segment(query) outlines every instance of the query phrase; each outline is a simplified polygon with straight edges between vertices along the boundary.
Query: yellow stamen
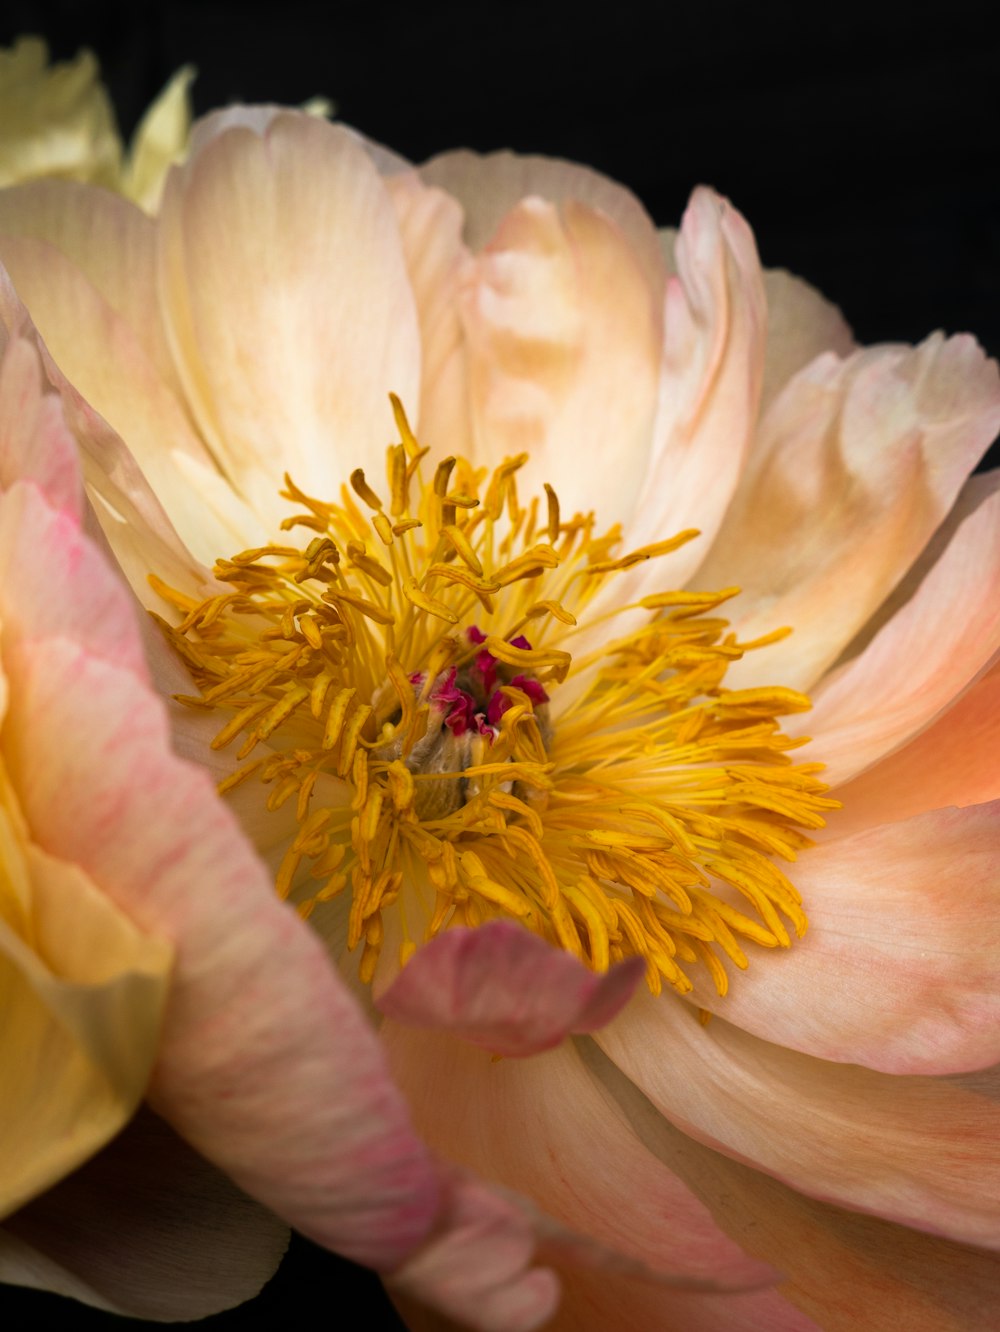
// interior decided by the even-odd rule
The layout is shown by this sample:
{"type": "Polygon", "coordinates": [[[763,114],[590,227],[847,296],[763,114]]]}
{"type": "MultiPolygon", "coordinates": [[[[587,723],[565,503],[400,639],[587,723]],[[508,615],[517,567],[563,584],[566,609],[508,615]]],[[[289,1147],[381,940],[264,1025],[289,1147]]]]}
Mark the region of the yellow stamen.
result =
{"type": "Polygon", "coordinates": [[[396,398],[391,399],[400,439],[386,453],[387,503],[357,468],[337,504],[306,495],[286,476],[283,494],[299,510],[282,527],[304,526],[314,535],[305,546],[263,545],[218,561],[215,576],[229,589],[196,601],[150,579],[179,622],[163,628],[201,689],[185,703],[221,713],[214,749],[236,745],[238,766],[218,788],[225,794],[252,777],[269,784],[269,809],[294,800],[298,827],[278,870],[276,887],[305,917],[349,888],[348,944],[360,949],[359,976],[372,979],[386,938],[385,912],[398,912],[399,962],[441,929],[507,916],[600,971],[629,954],[644,958],[649,988],[691,991],[690,969],[701,964],[721,995],[729,984],[725,963],[745,970],[751,948],[787,947],[807,924],[799,896],[776,861],[793,861],[831,807],[815,763],[793,765],[788,753],[802,743],[783,734],[778,719],[809,707],[809,699],[783,686],[726,689],[728,663],[786,631],[741,645],[715,611],[739,590],[675,591],[665,588],[597,616],[588,614],[601,587],[638,563],[663,558],[696,535],[692,530],[623,554],[618,528],[598,533],[592,513],[566,516],[552,487],[526,507],[517,498],[517,475],[527,456],[507,459],[487,477],[463,458],[446,457],[424,481],[420,446],[396,398]]]}

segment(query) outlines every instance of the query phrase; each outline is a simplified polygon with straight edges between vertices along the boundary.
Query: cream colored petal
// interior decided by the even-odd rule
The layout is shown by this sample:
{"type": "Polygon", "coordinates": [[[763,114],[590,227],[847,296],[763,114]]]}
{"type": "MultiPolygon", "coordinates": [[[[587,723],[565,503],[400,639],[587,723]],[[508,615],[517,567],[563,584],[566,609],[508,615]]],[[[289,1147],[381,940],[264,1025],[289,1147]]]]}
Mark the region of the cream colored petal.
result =
{"type": "Polygon", "coordinates": [[[160,376],[127,325],[72,263],[46,241],[0,236],[0,256],[59,369],[86,400],[125,441],[180,534],[198,556],[210,560],[219,553],[218,536],[209,511],[178,470],[174,455],[184,451],[208,469],[213,465],[180,403],[160,376]]]}
{"type": "Polygon", "coordinates": [[[413,422],[421,441],[438,457],[470,451],[473,437],[469,394],[467,353],[460,303],[463,281],[469,272],[470,256],[461,238],[462,212],[457,202],[441,190],[425,186],[416,172],[408,171],[387,177],[385,184],[397,216],[408,274],[416,302],[421,342],[420,420],[413,422]]]}
{"type": "Polygon", "coordinates": [[[480,251],[492,242],[501,220],[523,200],[534,196],[560,207],[573,200],[604,215],[624,237],[651,291],[662,291],[666,276],[655,229],[646,211],[630,191],[589,168],[555,158],[516,154],[506,150],[482,156],[466,149],[439,154],[418,169],[425,183],[444,190],[458,200],[464,211],[464,240],[471,250],[480,251]]]}
{"type": "Polygon", "coordinates": [[[169,984],[172,951],[166,943],[144,935],[73,865],[58,861],[23,840],[8,809],[0,809],[0,981],[4,1018],[0,1031],[4,1131],[0,1136],[0,1214],[7,1215],[69,1172],[110,1139],[126,1123],[144,1093],[156,1055],[159,1030],[169,984]],[[8,879],[22,879],[26,911],[10,913],[8,879]]]}
{"type": "Polygon", "coordinates": [[[697,579],[709,586],[741,585],[744,595],[733,604],[734,628],[747,640],[788,624],[792,636],[735,664],[731,680],[740,687],[775,682],[809,691],[910,567],[950,508],[966,476],[1000,427],[1000,377],[971,338],[933,336],[916,349],[881,347],[859,352],[845,361],[826,354],[795,376],[771,407],[723,529],[697,579]]]}
{"type": "Polygon", "coordinates": [[[809,1057],[754,1037],[716,1016],[705,1027],[694,1010],[668,993],[656,999],[641,991],[622,1015],[592,1038],[668,1119],[690,1135],[777,1178],[807,1195],[971,1244],[1000,1248],[1000,1218],[996,1205],[1000,1181],[1000,1104],[979,1094],[964,1078],[903,1077],[809,1057]]]}
{"type": "MultiPolygon", "coordinates": [[[[671,556],[664,570],[675,586],[687,580],[707,552],[741,474],[757,414],[763,365],[766,313],[761,272],[752,233],[743,218],[726,200],[701,186],[691,197],[674,250],[678,273],[667,284],[663,361],[660,368],[659,399],[652,455],[642,483],[642,503],[627,533],[630,545],[641,545],[695,526],[703,536],[671,556]]],[[[660,583],[663,574],[654,561],[643,568],[660,583]]]]}
{"type": "Polygon", "coordinates": [[[761,404],[761,416],[792,376],[824,352],[833,352],[841,358],[849,356],[856,349],[852,333],[840,310],[808,283],[782,269],[765,269],[763,277],[767,306],[767,336],[761,404]]]}
{"type": "Polygon", "coordinates": [[[838,786],[836,794],[844,808],[829,821],[829,833],[839,836],[903,820],[944,806],[966,806],[1000,799],[1000,666],[996,666],[915,739],[852,780],[838,786]]]}
{"type": "Polygon", "coordinates": [[[419,415],[419,332],[394,212],[374,167],[350,133],[306,115],[285,112],[272,120],[263,135],[241,126],[213,137],[168,181],[161,212],[161,294],[177,363],[198,423],[226,475],[271,528],[292,511],[278,496],[285,470],[308,492],[333,499],[352,469],[362,465],[379,485],[393,424],[387,394],[394,390],[419,415]]]}
{"type": "MultiPolygon", "coordinates": [[[[176,375],[157,305],[156,286],[155,225],[135,204],[110,191],[66,180],[42,180],[0,193],[0,234],[48,242],[78,268],[112,310],[124,320],[160,376],[172,388],[176,388],[176,375]]],[[[42,271],[29,286],[36,299],[41,281],[61,282],[62,270],[50,272],[42,257],[42,271]]],[[[79,329],[87,326],[78,323],[72,331],[81,342],[79,329]]]]}
{"type": "Polygon", "coordinates": [[[571,199],[561,209],[534,197],[517,205],[506,217],[466,283],[463,302],[476,461],[489,466],[526,450],[530,456],[517,482],[525,503],[548,482],[556,488],[564,516],[596,509],[604,529],[632,514],[652,432],[661,339],[659,293],[651,289],[624,235],[602,214],[571,199]]]}
{"type": "Polygon", "coordinates": [[[103,1152],[0,1226],[0,1281],[53,1291],[96,1307],[136,1318],[164,1321],[199,1319],[253,1298],[276,1269],[287,1245],[287,1226],[244,1195],[225,1176],[186,1145],[163,1121],[144,1108],[103,1152]]]}
{"type": "Polygon", "coordinates": [[[825,779],[835,785],[854,777],[913,738],[940,716],[992,664],[1000,644],[1000,491],[994,491],[963,521],[910,600],[891,618],[862,652],[839,669],[817,695],[813,712],[791,721],[788,730],[806,731],[815,738],[805,753],[826,763],[825,779]]]}
{"type": "Polygon", "coordinates": [[[854,835],[837,836],[803,855],[790,873],[803,898],[810,923],[806,937],[788,950],[755,951],[745,974],[735,974],[725,999],[699,979],[690,1000],[764,1039],[820,1058],[859,1064],[891,1073],[946,1074],[984,1067],[1000,1059],[1000,993],[996,984],[1000,946],[1000,897],[996,876],[1000,835],[999,802],[962,809],[940,809],[854,835]]]}
{"type": "Polygon", "coordinates": [[[144,115],[134,135],[123,170],[121,187],[125,193],[147,212],[155,212],[161,196],[167,172],[172,165],[181,160],[188,146],[192,115],[189,88],[195,76],[194,66],[184,66],[175,73],[144,115]]]}
{"type": "MultiPolygon", "coordinates": [[[[787,1277],[780,1292],[809,1315],[826,1332],[967,1332],[990,1327],[995,1312],[1000,1270],[1000,1256],[806,1198],[777,1181],[692,1140],[658,1114],[654,1106],[589,1044],[590,1065],[648,1150],[666,1162],[708,1206],[718,1223],[751,1253],[780,1267],[787,1277]]],[[[776,1110],[771,1132],[776,1138],[794,1126],[776,1110]]],[[[772,1325],[765,1320],[760,1323],[761,1332],[772,1325]]]]}
{"type": "Polygon", "coordinates": [[[8,339],[4,323],[0,322],[0,488],[7,489],[20,479],[35,482],[52,503],[79,518],[83,507],[83,495],[75,441],[66,424],[60,400],[56,394],[44,391],[39,353],[32,339],[15,328],[8,339]]]}

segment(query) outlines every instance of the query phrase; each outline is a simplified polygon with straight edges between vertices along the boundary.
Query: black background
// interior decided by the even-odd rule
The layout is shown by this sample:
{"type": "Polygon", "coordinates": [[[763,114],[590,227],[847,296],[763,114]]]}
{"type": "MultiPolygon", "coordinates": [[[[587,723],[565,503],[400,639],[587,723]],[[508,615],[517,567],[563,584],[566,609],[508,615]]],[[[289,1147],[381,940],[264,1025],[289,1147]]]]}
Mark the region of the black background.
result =
{"type": "MultiPolygon", "coordinates": [[[[21,32],[42,33],[62,59],[86,44],[97,52],[126,133],[177,66],[190,61],[200,70],[193,94],[199,112],[235,99],[298,103],[317,93],[335,99],[340,117],[416,162],[449,146],[534,150],[585,162],[631,187],[659,225],[676,224],[692,186],[703,180],[727,194],[752,222],[765,266],[783,266],[809,279],[842,307],[860,342],[917,341],[934,328],[974,331],[993,356],[1000,354],[1000,50],[993,3],[811,4],[795,1],[636,4],[616,0],[585,21],[579,0],[486,6],[467,3],[234,3],[6,0],[0,18],[0,44],[21,32]]],[[[375,1280],[297,1239],[281,1270],[257,1301],[202,1323],[206,1331],[321,1325],[335,1329],[401,1328],[375,1280]]],[[[88,1311],[46,1295],[5,1289],[0,1299],[5,1326],[105,1329],[149,1326],[88,1311]]]]}

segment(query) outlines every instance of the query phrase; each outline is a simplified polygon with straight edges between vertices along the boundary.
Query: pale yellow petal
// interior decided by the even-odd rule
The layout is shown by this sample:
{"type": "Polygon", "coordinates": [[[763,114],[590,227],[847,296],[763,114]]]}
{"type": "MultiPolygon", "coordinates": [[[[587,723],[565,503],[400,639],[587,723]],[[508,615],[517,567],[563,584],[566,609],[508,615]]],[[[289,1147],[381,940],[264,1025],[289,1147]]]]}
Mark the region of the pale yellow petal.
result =
{"type": "Polygon", "coordinates": [[[122,174],[122,191],[147,211],[154,212],[160,200],[167,172],[171,165],[181,160],[188,145],[192,115],[189,88],[195,76],[194,67],[187,65],[177,71],[145,113],[135,133],[122,174]]]}

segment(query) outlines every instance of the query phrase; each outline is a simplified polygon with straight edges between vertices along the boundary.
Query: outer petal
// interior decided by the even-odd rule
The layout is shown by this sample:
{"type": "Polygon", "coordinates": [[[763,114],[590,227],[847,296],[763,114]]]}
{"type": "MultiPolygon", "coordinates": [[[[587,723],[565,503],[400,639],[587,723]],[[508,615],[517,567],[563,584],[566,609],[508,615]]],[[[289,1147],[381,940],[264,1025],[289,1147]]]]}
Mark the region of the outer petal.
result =
{"type": "Polygon", "coordinates": [[[9,767],[38,840],[52,853],[77,862],[141,927],[173,939],[177,950],[176,976],[151,1093],[153,1103],[183,1135],[248,1189],[315,1239],[372,1265],[392,1268],[425,1235],[437,1208],[437,1177],[384,1070],[376,1039],[336,979],[319,941],[278,899],[203,774],[170,756],[162,711],[134,678],[55,640],[27,661],[14,659],[10,674],[23,702],[6,738],[9,767]],[[45,716],[51,734],[74,734],[74,750],[38,745],[39,718],[45,716]]]}
{"type": "Polygon", "coordinates": [[[802,892],[811,924],[805,939],[789,950],[754,960],[723,1000],[706,984],[696,986],[694,1001],[760,1037],[821,1058],[862,1064],[891,1073],[955,1073],[1000,1061],[1000,994],[997,983],[1000,948],[1000,895],[997,884],[1000,802],[963,809],[936,810],[908,820],[826,842],[805,854],[795,872],[796,887],[802,892]]]}
{"type": "MultiPolygon", "coordinates": [[[[680,1285],[718,1284],[745,1288],[771,1276],[720,1235],[706,1213],[671,1172],[646,1151],[586,1069],[572,1043],[529,1060],[493,1060],[490,1055],[441,1033],[408,1031],[388,1021],[382,1029],[395,1076],[408,1095],[417,1124],[433,1148],[460,1165],[533,1199],[549,1217],[605,1247],[596,1260],[604,1271],[627,1270],[638,1280],[662,1273],[680,1285]]],[[[655,1286],[667,1309],[676,1292],[664,1284],[655,1286]]],[[[588,1259],[582,1242],[577,1250],[584,1262],[588,1259]]]]}
{"type": "Polygon", "coordinates": [[[201,1318],[252,1298],[276,1269],[287,1243],[287,1227],[240,1192],[228,1179],[189,1148],[157,1117],[144,1109],[106,1150],[0,1227],[0,1281],[55,1291],[98,1307],[140,1318],[171,1321],[201,1318]]]}
{"type": "Polygon", "coordinates": [[[818,695],[812,712],[790,724],[788,730],[807,729],[814,739],[812,751],[826,763],[825,779],[836,785],[859,773],[922,731],[989,667],[1000,645],[1000,493],[991,493],[961,524],[942,555],[907,602],[859,655],[844,664],[818,695]]]}
{"type": "Polygon", "coordinates": [[[767,305],[767,339],[760,413],[765,414],[772,401],[794,375],[823,353],[834,352],[838,357],[847,358],[855,349],[855,344],[849,327],[839,309],[806,282],[784,270],[771,268],[763,273],[767,305]]]}
{"type": "Polygon", "coordinates": [[[964,806],[1000,800],[1000,667],[995,667],[914,740],[856,778],[836,788],[844,809],[829,822],[838,835],[905,819],[945,805],[964,806]]]}
{"type": "MultiPolygon", "coordinates": [[[[725,1230],[763,1260],[776,1262],[788,1276],[782,1292],[813,1317],[826,1332],[860,1332],[861,1328],[890,1332],[958,1332],[992,1326],[1000,1277],[1000,1256],[915,1232],[872,1217],[844,1211],[800,1195],[777,1181],[694,1142],[667,1121],[589,1042],[588,1061],[649,1151],[668,1163],[707,1205],[725,1230]]],[[[787,1128],[779,1123],[775,1135],[787,1128]]]]}
{"type": "Polygon", "coordinates": [[[476,461],[489,466],[526,450],[530,459],[518,479],[523,495],[540,494],[543,482],[555,483],[564,514],[598,508],[605,527],[630,515],[638,494],[652,431],[661,338],[660,291],[651,288],[623,234],[603,215],[572,199],[559,208],[529,197],[507,215],[467,281],[462,310],[468,346],[468,369],[476,461]],[[591,461],[586,469],[577,465],[582,449],[591,461]]]}
{"type": "Polygon", "coordinates": [[[630,543],[636,546],[693,526],[701,530],[704,539],[671,556],[669,571],[676,584],[684,582],[705,555],[723,517],[742,470],[758,408],[763,367],[766,314],[761,271],[752,234],[744,219],[728,202],[706,188],[696,189],[683,219],[675,250],[677,274],[667,283],[664,350],[652,456],[642,486],[643,501],[628,532],[630,543]]]}
{"type": "Polygon", "coordinates": [[[19,479],[34,481],[56,506],[80,517],[83,506],[82,488],[77,460],[76,442],[67,427],[59,398],[53,393],[43,393],[43,380],[38,352],[30,337],[24,337],[18,327],[9,333],[0,321],[0,490],[7,489],[19,479]]]}
{"type": "Polygon", "coordinates": [[[168,181],[161,212],[161,297],[178,366],[198,423],[227,476],[273,528],[290,510],[277,496],[286,469],[307,492],[333,498],[354,466],[365,466],[380,479],[391,419],[386,393],[395,389],[416,417],[419,407],[419,348],[417,322],[393,210],[374,167],[350,133],[306,115],[286,112],[273,118],[263,135],[238,127],[212,138],[168,181]]]}
{"type": "Polygon", "coordinates": [[[704,1028],[691,1008],[667,994],[657,1000],[640,992],[624,1014],[593,1038],[668,1119],[699,1140],[752,1164],[809,1195],[969,1243],[1000,1248],[1000,1221],[995,1204],[1000,1184],[1000,1104],[964,1086],[964,1080],[893,1076],[850,1065],[824,1062],[757,1039],[716,1017],[704,1028]]]}
{"type": "Polygon", "coordinates": [[[472,930],[453,928],[420,949],[377,1003],[383,1014],[405,1025],[445,1030],[503,1056],[526,1056],[556,1046],[571,1032],[591,1031],[611,1020],[627,1002],[644,970],[640,959],[633,959],[600,976],[588,970],[566,953],[556,949],[512,922],[497,921],[472,930]]]}
{"type": "Polygon", "coordinates": [[[809,690],[905,573],[947,513],[964,480],[1000,428],[1000,379],[972,338],[933,336],[916,349],[880,348],[859,352],[843,363],[830,353],[809,365],[787,385],[760,426],[760,436],[726,523],[698,577],[703,586],[743,586],[733,627],[747,640],[789,624],[792,636],[734,665],[732,682],[747,686],[779,679],[787,686],[809,690]]]}

